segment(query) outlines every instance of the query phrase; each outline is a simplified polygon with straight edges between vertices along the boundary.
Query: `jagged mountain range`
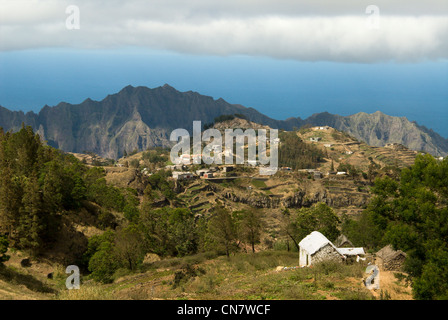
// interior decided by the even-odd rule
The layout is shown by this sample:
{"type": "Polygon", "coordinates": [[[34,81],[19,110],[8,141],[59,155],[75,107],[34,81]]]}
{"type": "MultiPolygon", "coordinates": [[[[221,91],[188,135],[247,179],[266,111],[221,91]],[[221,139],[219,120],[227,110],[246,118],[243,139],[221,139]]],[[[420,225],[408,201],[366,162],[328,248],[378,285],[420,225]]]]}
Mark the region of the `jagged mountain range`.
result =
{"type": "Polygon", "coordinates": [[[372,146],[383,146],[387,143],[400,143],[411,149],[430,153],[436,156],[446,156],[448,152],[448,140],[433,131],[408,120],[404,117],[393,117],[380,112],[369,114],[361,112],[350,116],[342,116],[324,112],[315,114],[306,119],[292,117],[285,120],[275,120],[259,112],[255,109],[236,104],[230,104],[221,98],[216,100],[193,91],[181,92],[166,84],[164,86],[153,88],[127,86],[117,93],[108,96],[100,101],[88,99],[79,104],[60,103],[54,107],[44,106],[39,113],[16,111],[12,111],[0,106],[0,127],[14,131],[19,130],[22,124],[31,125],[50,145],[66,151],[81,153],[91,151],[103,157],[116,159],[122,156],[124,151],[143,150],[155,146],[168,146],[170,132],[177,128],[184,128],[191,131],[193,120],[201,120],[202,124],[211,123],[215,117],[225,114],[243,114],[253,122],[279,129],[292,130],[307,124],[319,126],[327,125],[348,133],[372,146]]]}

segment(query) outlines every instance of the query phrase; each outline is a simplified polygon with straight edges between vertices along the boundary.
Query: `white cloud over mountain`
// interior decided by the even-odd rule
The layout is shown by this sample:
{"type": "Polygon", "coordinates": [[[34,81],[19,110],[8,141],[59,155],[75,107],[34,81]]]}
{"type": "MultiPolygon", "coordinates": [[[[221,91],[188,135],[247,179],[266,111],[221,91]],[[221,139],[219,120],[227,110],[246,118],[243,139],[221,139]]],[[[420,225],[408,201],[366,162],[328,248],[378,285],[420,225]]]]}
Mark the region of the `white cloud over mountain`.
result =
{"type": "Polygon", "coordinates": [[[363,0],[325,1],[299,1],[237,0],[217,1],[204,0],[184,1],[156,0],[152,1],[132,0],[127,1],[109,0],[83,1],[49,0],[0,0],[0,50],[4,51],[43,48],[65,47],[86,49],[93,48],[114,48],[126,46],[141,46],[153,49],[171,50],[183,53],[207,55],[249,55],[309,61],[375,62],[382,61],[414,62],[429,59],[448,59],[448,1],[393,1],[374,1],[379,10],[379,16],[369,16],[365,9],[371,3],[363,0]],[[70,30],[66,28],[66,7],[74,4],[80,9],[80,30],[70,30]]]}

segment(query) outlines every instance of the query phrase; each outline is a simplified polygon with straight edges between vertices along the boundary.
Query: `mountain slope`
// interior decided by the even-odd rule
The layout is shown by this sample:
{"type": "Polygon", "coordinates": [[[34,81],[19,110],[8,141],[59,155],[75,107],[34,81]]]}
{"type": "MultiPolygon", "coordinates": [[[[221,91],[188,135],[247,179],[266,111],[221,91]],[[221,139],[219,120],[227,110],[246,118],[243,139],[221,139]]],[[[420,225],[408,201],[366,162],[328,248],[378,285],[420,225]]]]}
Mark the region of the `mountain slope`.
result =
{"type": "Polygon", "coordinates": [[[389,116],[379,111],[372,114],[368,114],[363,112],[348,116],[333,115],[328,113],[321,113],[313,115],[306,120],[306,122],[317,126],[327,125],[344,132],[348,133],[358,139],[363,141],[372,146],[383,146],[388,143],[396,143],[401,144],[413,150],[427,152],[437,156],[446,156],[448,152],[448,141],[435,132],[408,120],[406,117],[397,117],[389,116]]]}
{"type": "Polygon", "coordinates": [[[184,128],[191,131],[193,120],[201,120],[203,124],[211,123],[218,115],[239,113],[244,115],[253,122],[280,129],[291,130],[307,124],[318,125],[328,125],[345,132],[374,146],[381,146],[390,142],[400,143],[414,150],[422,150],[439,156],[448,154],[448,141],[433,131],[402,118],[388,116],[379,112],[372,114],[360,113],[345,117],[324,112],[312,116],[304,120],[298,117],[281,120],[272,119],[254,109],[235,104],[228,103],[221,98],[216,100],[193,91],[181,92],[166,84],[161,87],[153,88],[127,86],[117,93],[108,96],[99,102],[88,99],[77,105],[62,102],[53,107],[46,106],[37,114],[30,112],[13,111],[0,107],[0,126],[7,130],[18,131],[22,122],[33,127],[49,144],[65,151],[80,153],[91,151],[103,157],[116,159],[122,156],[124,151],[143,150],[155,146],[168,146],[170,132],[177,128],[184,128]]]}

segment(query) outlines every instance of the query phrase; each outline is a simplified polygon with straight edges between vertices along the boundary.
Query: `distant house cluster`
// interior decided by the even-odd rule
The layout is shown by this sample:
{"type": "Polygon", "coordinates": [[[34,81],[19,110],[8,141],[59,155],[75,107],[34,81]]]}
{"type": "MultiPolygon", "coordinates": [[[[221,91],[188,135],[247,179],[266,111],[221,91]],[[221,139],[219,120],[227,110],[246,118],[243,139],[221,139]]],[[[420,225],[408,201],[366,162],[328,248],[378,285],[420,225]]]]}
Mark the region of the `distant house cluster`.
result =
{"type": "MultiPolygon", "coordinates": [[[[186,180],[199,179],[209,179],[214,178],[219,170],[219,168],[215,166],[216,167],[205,168],[197,170],[194,172],[187,171],[189,166],[185,165],[174,165],[170,166],[165,166],[166,169],[172,170],[172,176],[174,180],[186,180]]],[[[234,168],[231,166],[223,166],[221,168],[222,172],[231,172],[234,168]]]]}
{"type": "Polygon", "coordinates": [[[310,128],[314,131],[323,130],[328,130],[332,127],[326,126],[316,126],[318,127],[314,127],[310,128]]]}
{"type": "Polygon", "coordinates": [[[196,173],[199,177],[205,178],[206,179],[215,177],[214,176],[214,170],[208,169],[199,169],[201,170],[197,170],[196,173]]]}
{"type": "Polygon", "coordinates": [[[172,173],[172,177],[176,180],[188,180],[196,178],[196,177],[193,173],[189,172],[177,171],[173,171],[172,173]]]}
{"type": "Polygon", "coordinates": [[[303,172],[313,176],[315,180],[316,179],[321,179],[325,176],[324,175],[322,172],[315,169],[299,169],[298,172],[303,172]]]}

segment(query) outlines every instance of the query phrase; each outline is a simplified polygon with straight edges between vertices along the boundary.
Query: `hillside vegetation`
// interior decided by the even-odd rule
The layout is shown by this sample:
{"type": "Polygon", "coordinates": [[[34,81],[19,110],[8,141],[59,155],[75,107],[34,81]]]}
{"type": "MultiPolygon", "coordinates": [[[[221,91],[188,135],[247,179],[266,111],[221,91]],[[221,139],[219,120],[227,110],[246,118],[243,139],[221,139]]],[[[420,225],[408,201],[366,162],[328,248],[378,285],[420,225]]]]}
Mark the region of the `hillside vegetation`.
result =
{"type": "MultiPolygon", "coordinates": [[[[228,175],[217,171],[217,179],[174,180],[165,166],[168,162],[167,149],[151,149],[143,153],[131,152],[114,167],[107,163],[81,161],[84,157],[67,154],[44,144],[31,128],[23,126],[17,133],[0,131],[0,296],[5,298],[56,299],[98,298],[125,299],[379,299],[393,298],[444,299],[447,295],[445,262],[447,253],[447,195],[448,160],[439,161],[429,155],[418,155],[406,149],[372,148],[334,129],[305,128],[281,134],[280,156],[293,166],[295,170],[282,170],[268,178],[258,176],[258,169],[248,166],[238,166],[228,175]],[[353,264],[324,263],[311,268],[298,269],[297,243],[310,232],[320,231],[333,241],[342,233],[348,236],[355,246],[363,246],[371,255],[387,243],[408,253],[405,269],[390,276],[383,292],[368,291],[362,284],[367,261],[353,264]],[[68,291],[65,287],[65,266],[76,264],[82,271],[82,289],[68,291]],[[316,177],[309,171],[297,171],[307,161],[305,165],[323,173],[343,169],[347,174],[316,177]],[[319,141],[309,141],[316,136],[321,137],[319,141]],[[288,147],[281,149],[286,140],[288,147]]],[[[188,168],[193,171],[201,166],[188,168]]]]}

